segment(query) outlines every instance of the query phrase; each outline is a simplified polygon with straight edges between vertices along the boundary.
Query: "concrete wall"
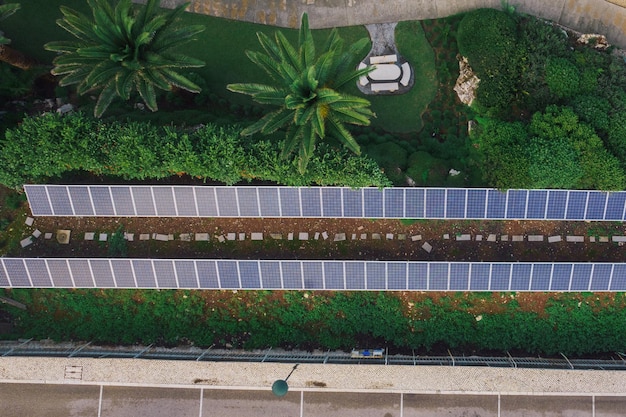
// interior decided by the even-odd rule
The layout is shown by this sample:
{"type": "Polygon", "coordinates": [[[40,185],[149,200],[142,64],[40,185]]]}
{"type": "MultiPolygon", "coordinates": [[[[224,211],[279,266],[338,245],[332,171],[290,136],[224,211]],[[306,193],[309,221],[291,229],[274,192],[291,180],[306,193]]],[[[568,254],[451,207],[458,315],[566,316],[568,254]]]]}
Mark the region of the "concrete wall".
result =
{"type": "MultiPolygon", "coordinates": [[[[443,17],[482,7],[501,9],[501,0],[191,0],[190,10],[197,13],[283,27],[298,28],[300,15],[306,11],[309,15],[312,28],[322,28],[402,21],[407,20],[419,20],[443,17]]],[[[603,0],[509,0],[510,4],[516,7],[517,11],[552,20],[578,31],[588,33],[597,33],[606,35],[610,43],[626,49],[626,8],[603,0]]],[[[162,0],[161,4],[166,7],[173,7],[186,1],[184,0],[162,0]]],[[[133,0],[138,3],[146,0],[133,0]]]]}

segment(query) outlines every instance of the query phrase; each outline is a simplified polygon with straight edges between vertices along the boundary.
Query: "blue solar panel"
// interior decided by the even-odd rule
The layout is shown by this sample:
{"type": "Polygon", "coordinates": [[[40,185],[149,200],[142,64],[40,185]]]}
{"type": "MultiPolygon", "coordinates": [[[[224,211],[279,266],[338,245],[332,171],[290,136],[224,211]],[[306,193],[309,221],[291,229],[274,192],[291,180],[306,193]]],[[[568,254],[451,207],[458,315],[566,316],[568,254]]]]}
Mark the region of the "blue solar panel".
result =
{"type": "Polygon", "coordinates": [[[467,218],[485,218],[486,201],[487,191],[478,189],[469,189],[467,197],[467,218]]]}
{"type": "Polygon", "coordinates": [[[590,282],[592,266],[591,264],[574,264],[574,271],[572,276],[571,289],[573,291],[587,291],[590,282]]]}
{"type": "Polygon", "coordinates": [[[155,205],[153,200],[151,187],[130,187],[133,197],[135,204],[136,214],[139,216],[155,216],[156,212],[155,205]]]}
{"type": "Polygon", "coordinates": [[[9,280],[9,278],[5,272],[4,267],[2,260],[1,258],[0,260],[0,287],[11,287],[11,283],[9,280]]]}
{"type": "Polygon", "coordinates": [[[457,219],[465,218],[466,196],[466,190],[462,189],[448,189],[446,203],[447,203],[446,218],[457,219]]]}
{"type": "Polygon", "coordinates": [[[408,289],[415,290],[426,290],[428,287],[428,264],[424,263],[410,263],[408,266],[408,289]]]}
{"type": "Polygon", "coordinates": [[[221,260],[217,262],[218,272],[221,288],[230,289],[236,289],[240,288],[239,281],[239,277],[237,269],[237,261],[227,261],[221,260]]]}
{"type": "Polygon", "coordinates": [[[219,187],[215,189],[216,193],[218,210],[220,216],[231,217],[236,217],[240,215],[237,202],[236,188],[223,188],[219,187]]]}
{"type": "Polygon", "coordinates": [[[237,190],[238,199],[240,211],[240,216],[255,217],[259,217],[260,213],[258,204],[256,187],[238,187],[237,190]]]}
{"type": "Polygon", "coordinates": [[[32,283],[34,287],[48,287],[53,286],[47,269],[45,260],[37,259],[29,259],[25,261],[32,283]]]}
{"type": "Polygon", "coordinates": [[[154,268],[156,273],[156,277],[159,288],[177,288],[177,284],[173,262],[169,260],[154,260],[154,268]]]}
{"type": "Polygon", "coordinates": [[[530,286],[531,268],[532,268],[531,264],[513,264],[512,268],[511,283],[511,291],[527,291],[530,286]]]}
{"type": "Polygon", "coordinates": [[[484,291],[489,290],[489,280],[491,265],[484,263],[473,263],[471,268],[470,283],[469,289],[475,291],[484,291]]]}
{"type": "Polygon", "coordinates": [[[589,198],[587,208],[586,219],[591,220],[604,220],[604,214],[608,196],[608,193],[604,192],[589,192],[589,198]]]}
{"type": "MultiPolygon", "coordinates": [[[[175,205],[172,187],[153,187],[153,191],[154,199],[157,211],[157,215],[162,216],[176,216],[176,207],[175,205]]],[[[219,213],[223,216],[225,214],[219,213]]]]}
{"type": "Polygon", "coordinates": [[[423,189],[417,189],[409,188],[405,190],[405,216],[408,218],[413,218],[415,219],[424,217],[424,197],[425,193],[423,189]]]}
{"type": "Polygon", "coordinates": [[[136,280],[138,287],[151,288],[156,288],[156,281],[152,264],[152,260],[133,260],[132,262],[136,280]]]}
{"type": "Polygon", "coordinates": [[[552,268],[552,264],[534,264],[531,282],[531,291],[548,291],[550,288],[550,279],[552,268]]]}
{"type": "Polygon", "coordinates": [[[68,189],[71,198],[74,211],[75,215],[84,216],[93,216],[95,213],[92,205],[88,187],[84,186],[69,186],[68,189]]]}
{"type": "Polygon", "coordinates": [[[612,265],[604,264],[594,264],[593,267],[591,284],[590,289],[592,291],[607,291],[609,287],[609,283],[612,269],[612,265]]]}
{"type": "Polygon", "coordinates": [[[626,265],[622,264],[616,264],[614,267],[610,285],[609,289],[612,291],[626,291],[626,265]]]}
{"type": "Polygon", "coordinates": [[[260,264],[262,284],[262,287],[268,289],[273,289],[282,288],[281,274],[279,262],[275,261],[261,261],[260,264]]]}
{"type": "Polygon", "coordinates": [[[89,261],[82,259],[69,259],[68,261],[71,273],[76,287],[94,287],[95,285],[90,266],[89,261]]]}
{"type": "Polygon", "coordinates": [[[298,189],[288,188],[279,188],[280,199],[280,203],[282,216],[293,217],[298,217],[301,215],[300,204],[300,199],[298,189]]]}
{"type": "MultiPolygon", "coordinates": [[[[73,287],[75,283],[77,285],[79,284],[76,281],[72,282],[72,275],[68,267],[68,263],[63,259],[50,259],[47,263],[53,283],[55,287],[73,287]]],[[[110,276],[110,269],[107,261],[101,261],[106,264],[108,274],[104,277],[110,276]]],[[[113,287],[114,285],[111,278],[111,281],[104,281],[105,284],[110,284],[108,285],[103,285],[113,287]]],[[[91,287],[93,284],[90,284],[91,287]]]]}
{"type": "Polygon", "coordinates": [[[551,290],[556,291],[567,291],[569,288],[571,278],[572,268],[572,264],[554,264],[552,279],[551,290]]]}
{"type": "Polygon", "coordinates": [[[302,212],[303,217],[319,217],[322,215],[321,206],[321,195],[320,188],[316,187],[312,188],[301,188],[302,212]]]}
{"type": "Polygon", "coordinates": [[[360,189],[355,190],[347,189],[343,189],[343,201],[344,217],[362,217],[363,213],[363,208],[362,193],[360,189]]]}
{"type": "Polygon", "coordinates": [[[11,279],[12,286],[17,287],[31,287],[31,283],[30,283],[26,269],[24,263],[22,259],[4,259],[3,261],[7,272],[11,279]]]}
{"type": "Polygon", "coordinates": [[[507,194],[508,196],[507,208],[506,217],[510,219],[521,219],[525,218],[526,214],[526,203],[528,194],[528,190],[509,190],[507,194]]]}
{"type": "Polygon", "coordinates": [[[216,261],[202,261],[198,260],[196,263],[196,269],[197,269],[200,288],[209,289],[220,288],[218,275],[217,270],[216,261]]]}
{"type": "Polygon", "coordinates": [[[444,218],[446,205],[445,204],[445,189],[426,189],[426,203],[425,209],[426,217],[435,218],[444,218]]]}
{"type": "Polygon", "coordinates": [[[328,289],[345,289],[343,266],[343,262],[324,262],[325,288],[328,289]]]}
{"type": "MultiPolygon", "coordinates": [[[[198,283],[195,265],[194,261],[188,260],[175,260],[174,263],[179,288],[198,288],[198,283]]],[[[250,288],[258,288],[251,285],[250,284],[250,288]]],[[[256,262],[255,265],[256,268],[256,262]]]]}
{"type": "Polygon", "coordinates": [[[259,187],[259,195],[260,209],[261,217],[277,217],[281,215],[280,203],[279,196],[278,188],[266,187],[259,187]]]}
{"type": "Polygon", "coordinates": [[[136,288],[133,272],[131,268],[131,264],[130,260],[112,259],[111,264],[117,288],[136,288]]]}
{"type": "Polygon", "coordinates": [[[562,191],[550,190],[548,196],[546,219],[564,219],[567,199],[567,191],[562,191]]]}
{"type": "Polygon", "coordinates": [[[448,280],[449,276],[448,271],[448,263],[429,263],[429,290],[448,290],[448,280]]]}
{"type": "Polygon", "coordinates": [[[584,218],[585,212],[585,208],[587,200],[588,192],[584,191],[572,191],[569,196],[568,203],[566,211],[566,219],[576,220],[580,220],[584,218]]]}
{"type": "Polygon", "coordinates": [[[55,215],[59,215],[64,216],[64,215],[71,216],[74,214],[67,190],[65,186],[48,186],[48,192],[54,213],[55,215]]]}
{"type": "Polygon", "coordinates": [[[48,195],[46,191],[46,186],[24,185],[24,188],[26,192],[33,215],[39,215],[43,216],[48,215],[53,215],[52,209],[50,203],[48,195]]]}
{"type": "Polygon", "coordinates": [[[302,289],[303,287],[302,277],[301,270],[301,262],[295,262],[285,261],[281,263],[284,289],[302,289]]]}
{"type": "Polygon", "coordinates": [[[385,289],[386,285],[386,266],[384,263],[370,262],[366,262],[366,287],[371,290],[376,289],[385,289]]]}
{"type": "MultiPolygon", "coordinates": [[[[109,288],[115,288],[115,283],[113,279],[111,268],[108,260],[103,260],[91,259],[90,263],[94,278],[96,287],[109,288]]],[[[55,274],[52,270],[52,266],[51,261],[48,261],[50,269],[54,280],[55,274]]]]}
{"type": "Polygon", "coordinates": [[[318,290],[323,289],[323,268],[321,262],[303,262],[303,267],[304,289],[314,289],[318,290]]]}
{"type": "Polygon", "coordinates": [[[450,290],[464,291],[468,290],[469,286],[469,263],[451,263],[450,266],[450,290]]]}
{"type": "Polygon", "coordinates": [[[195,192],[198,209],[199,216],[208,217],[214,217],[218,215],[217,206],[214,187],[195,187],[195,192]]]}
{"type": "Polygon", "coordinates": [[[622,192],[620,193],[609,193],[606,212],[605,220],[622,220],[624,215],[624,211],[626,204],[626,193],[622,192]]]}
{"type": "Polygon", "coordinates": [[[496,190],[488,190],[487,201],[487,218],[505,218],[506,200],[506,194],[496,190]]]}
{"type": "Polygon", "coordinates": [[[125,187],[111,186],[110,190],[112,198],[116,213],[119,216],[134,216],[135,212],[131,195],[129,187],[125,187]]]}
{"type": "Polygon", "coordinates": [[[491,290],[496,291],[508,291],[510,287],[511,264],[493,264],[492,268],[491,283],[491,290]]]}
{"type": "Polygon", "coordinates": [[[379,189],[372,189],[368,188],[364,190],[364,214],[366,218],[383,218],[383,191],[379,189]]]}
{"type": "Polygon", "coordinates": [[[346,289],[365,289],[365,266],[364,262],[345,262],[346,284],[346,289]]]}
{"type": "MultiPolygon", "coordinates": [[[[196,202],[194,196],[194,187],[173,187],[176,202],[176,206],[177,210],[179,216],[198,216],[196,208],[196,202]]],[[[258,216],[258,212],[256,215],[258,216]]],[[[255,201],[256,204],[256,198],[255,201]]]]}
{"type": "Polygon", "coordinates": [[[341,189],[337,188],[322,188],[322,212],[324,216],[329,217],[342,217],[342,202],[341,189]]]}
{"type": "MultiPolygon", "coordinates": [[[[257,261],[239,261],[239,270],[241,281],[242,288],[253,289],[261,288],[261,284],[258,263],[257,261]]],[[[180,275],[179,278],[180,281],[180,275]]]]}
{"type": "Polygon", "coordinates": [[[388,188],[384,190],[384,203],[385,209],[384,213],[385,217],[401,218],[404,217],[404,209],[405,205],[404,196],[404,189],[398,188],[388,188]]]}
{"type": "Polygon", "coordinates": [[[407,286],[407,264],[404,262],[397,263],[395,262],[388,262],[387,265],[387,289],[392,290],[406,290],[407,286]]]}
{"type": "Polygon", "coordinates": [[[542,219],[545,217],[546,207],[548,192],[541,190],[530,190],[528,196],[528,200],[526,218],[531,219],[542,219]]]}

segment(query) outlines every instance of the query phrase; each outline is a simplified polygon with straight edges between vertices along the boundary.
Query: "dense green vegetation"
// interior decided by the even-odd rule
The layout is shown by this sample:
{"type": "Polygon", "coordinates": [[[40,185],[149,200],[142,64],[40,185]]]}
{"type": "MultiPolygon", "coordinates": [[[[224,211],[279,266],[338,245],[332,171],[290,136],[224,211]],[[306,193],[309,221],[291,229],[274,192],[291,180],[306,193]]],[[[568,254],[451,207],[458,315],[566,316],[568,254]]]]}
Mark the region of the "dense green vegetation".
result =
{"type": "Polygon", "coordinates": [[[103,343],[175,345],[186,340],[200,346],[213,345],[252,348],[279,347],[309,349],[350,349],[356,347],[390,347],[392,352],[445,353],[448,347],[456,353],[475,354],[479,352],[542,355],[586,355],[622,351],[625,343],[626,296],[622,294],[445,294],[362,292],[270,292],[183,291],[87,290],[15,290],[7,291],[9,297],[28,305],[25,312],[7,306],[17,318],[16,336],[26,338],[85,341],[103,343]]]}
{"type": "Polygon", "coordinates": [[[474,138],[477,146],[476,158],[482,161],[484,176],[488,184],[500,188],[566,188],[620,190],[626,188],[625,160],[626,136],[623,127],[626,92],[626,67],[622,58],[596,50],[591,46],[575,44],[557,27],[537,19],[489,9],[481,9],[466,14],[460,24],[458,36],[459,48],[481,80],[477,92],[477,99],[473,106],[478,113],[481,126],[474,138]]]}
{"type": "Polygon", "coordinates": [[[196,130],[154,126],[148,123],[132,122],[123,123],[99,121],[80,113],[63,116],[52,114],[24,119],[18,128],[7,130],[4,138],[0,140],[0,183],[17,189],[27,182],[49,181],[71,171],[80,170],[94,174],[140,180],[166,178],[175,175],[188,175],[195,178],[218,181],[231,185],[242,180],[265,180],[287,185],[306,185],[310,184],[331,185],[341,184],[356,187],[373,185],[380,187],[388,185],[388,181],[372,159],[351,155],[346,151],[339,151],[322,145],[310,162],[307,172],[301,175],[296,164],[280,158],[280,141],[253,141],[241,139],[238,127],[207,125],[196,130]]]}

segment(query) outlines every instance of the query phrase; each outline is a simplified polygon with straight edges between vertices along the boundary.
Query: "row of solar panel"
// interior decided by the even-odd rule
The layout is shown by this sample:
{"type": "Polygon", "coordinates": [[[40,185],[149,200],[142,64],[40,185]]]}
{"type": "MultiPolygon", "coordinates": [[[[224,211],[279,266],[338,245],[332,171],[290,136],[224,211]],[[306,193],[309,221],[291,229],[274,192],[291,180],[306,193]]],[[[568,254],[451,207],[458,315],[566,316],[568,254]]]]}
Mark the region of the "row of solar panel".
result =
{"type": "Polygon", "coordinates": [[[94,186],[24,185],[33,215],[38,216],[134,216],[241,217],[307,217],[408,218],[488,219],[604,220],[620,221],[625,219],[626,192],[612,192],[561,190],[510,190],[503,192],[492,189],[391,188],[383,189],[369,188],[355,189],[332,187],[251,187],[175,186],[94,186]]]}
{"type": "Polygon", "coordinates": [[[207,260],[96,259],[0,258],[0,287],[135,288],[237,289],[381,290],[498,291],[626,291],[626,264],[592,263],[479,263],[384,261],[305,261],[207,260]]]}

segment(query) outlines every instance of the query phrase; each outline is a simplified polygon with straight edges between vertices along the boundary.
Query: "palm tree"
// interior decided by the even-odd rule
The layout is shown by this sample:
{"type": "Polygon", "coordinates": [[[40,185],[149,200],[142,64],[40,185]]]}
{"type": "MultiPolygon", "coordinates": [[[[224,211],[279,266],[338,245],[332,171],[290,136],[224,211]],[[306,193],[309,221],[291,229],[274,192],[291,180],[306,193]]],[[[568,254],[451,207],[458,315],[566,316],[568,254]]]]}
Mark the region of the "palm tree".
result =
{"type": "Polygon", "coordinates": [[[275,42],[261,32],[256,34],[265,53],[246,51],[247,57],[270,76],[275,85],[244,83],[227,85],[230,91],[251,95],[257,103],[278,106],[278,109],[267,114],[258,121],[242,131],[242,135],[250,135],[258,132],[270,134],[282,128],[287,127],[285,144],[281,155],[286,158],[299,146],[298,168],[301,173],[305,173],[308,162],[314,151],[318,139],[322,140],[328,137],[334,138],[356,154],[360,154],[360,147],[344,124],[369,125],[369,119],[374,115],[369,108],[369,100],[341,93],[340,89],[367,73],[369,69],[357,70],[349,66],[355,57],[368,43],[366,37],[351,45],[346,52],[342,54],[343,44],[335,28],[330,34],[322,53],[316,58],[315,46],[309,27],[308,18],[305,13],[302,18],[298,42],[298,49],[294,48],[280,31],[276,32],[275,42]]]}
{"type": "MultiPolygon", "coordinates": [[[[11,42],[10,38],[5,37],[3,32],[0,29],[0,60],[16,67],[26,70],[31,68],[36,64],[35,60],[26,56],[22,53],[8,46],[11,42]]],[[[20,3],[9,3],[7,4],[0,5],[0,20],[3,20],[13,14],[20,9],[20,3]]]]}
{"type": "Polygon", "coordinates": [[[172,86],[192,92],[200,92],[200,87],[176,71],[181,68],[202,67],[204,62],[176,52],[181,45],[190,41],[205,28],[199,24],[180,27],[175,25],[187,4],[182,5],[171,11],[163,12],[158,10],[160,0],[148,0],[146,5],[138,10],[133,8],[131,0],[120,0],[114,8],[105,0],[87,0],[93,12],[93,20],[69,8],[61,6],[64,18],[57,21],[58,25],[76,37],[75,41],[52,42],[45,45],[45,49],[61,53],[55,59],[52,74],[63,76],[59,82],[61,86],[77,84],[77,93],[81,94],[101,90],[93,114],[100,118],[116,95],[127,101],[133,90],[137,91],[148,108],[153,111],[157,110],[155,87],[162,90],[171,90],[172,86]]]}

